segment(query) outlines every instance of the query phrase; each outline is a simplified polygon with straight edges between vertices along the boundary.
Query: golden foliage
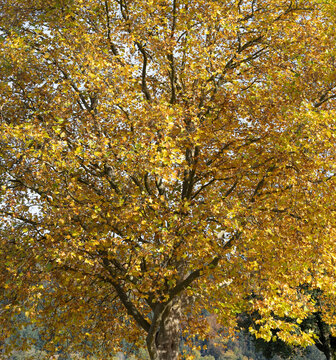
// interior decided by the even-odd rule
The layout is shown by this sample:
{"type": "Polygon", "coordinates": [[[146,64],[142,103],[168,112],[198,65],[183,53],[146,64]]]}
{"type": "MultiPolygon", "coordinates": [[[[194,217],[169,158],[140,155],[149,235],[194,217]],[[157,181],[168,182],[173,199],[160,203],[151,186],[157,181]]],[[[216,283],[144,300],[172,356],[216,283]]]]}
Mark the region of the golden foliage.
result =
{"type": "Polygon", "coordinates": [[[302,283],[323,290],[329,302],[323,309],[325,320],[334,327],[335,299],[335,125],[336,70],[335,65],[335,5],[334,1],[290,0],[233,1],[197,0],[98,0],[2,0],[0,19],[1,60],[0,107],[1,111],[0,160],[1,194],[1,296],[4,305],[0,315],[6,329],[9,318],[28,305],[30,318],[37,323],[48,323],[54,343],[70,338],[74,348],[99,342],[103,352],[113,348],[126,335],[132,342],[145,336],[151,345],[165,310],[181,296],[184,303],[181,324],[203,331],[204,326],[195,321],[203,308],[215,309],[218,320],[234,326],[236,313],[248,308],[257,308],[264,317],[260,335],[268,339],[273,328],[279,328],[282,340],[308,345],[313,335],[300,332],[299,327],[273,318],[287,316],[302,319],[315,308],[308,295],[297,290],[302,283]]]}

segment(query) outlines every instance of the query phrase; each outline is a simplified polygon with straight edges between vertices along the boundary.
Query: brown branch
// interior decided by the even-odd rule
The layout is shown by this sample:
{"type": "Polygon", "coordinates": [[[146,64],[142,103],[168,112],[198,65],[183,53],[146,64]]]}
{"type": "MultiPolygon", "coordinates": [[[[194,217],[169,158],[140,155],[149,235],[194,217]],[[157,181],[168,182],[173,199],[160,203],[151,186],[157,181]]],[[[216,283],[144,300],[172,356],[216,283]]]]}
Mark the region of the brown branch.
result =
{"type": "MultiPolygon", "coordinates": [[[[217,255],[211,262],[192,272],[182,281],[175,286],[169,293],[170,300],[187,288],[190,284],[196,280],[201,277],[206,269],[211,269],[216,268],[221,259],[221,255],[217,255]]],[[[228,249],[233,246],[234,241],[240,237],[241,233],[242,232],[238,232],[232,236],[224,245],[222,248],[224,250],[228,249]]]]}
{"type": "Polygon", "coordinates": [[[238,178],[233,184],[226,192],[224,195],[224,197],[226,197],[230,195],[234,190],[236,187],[238,183],[238,178]]]}
{"type": "Polygon", "coordinates": [[[151,101],[152,99],[148,89],[146,80],[147,70],[148,57],[147,53],[142,45],[138,42],[136,42],[136,44],[139,50],[143,56],[143,63],[141,81],[141,85],[142,91],[148,101],[151,101]]]}
{"type": "Polygon", "coordinates": [[[120,300],[124,306],[128,314],[133,317],[133,318],[141,328],[142,328],[148,333],[150,329],[151,325],[138,310],[132,302],[129,297],[116,278],[114,271],[111,268],[109,261],[106,257],[101,257],[104,266],[108,271],[112,278],[108,280],[114,288],[120,300]]]}
{"type": "Polygon", "coordinates": [[[60,68],[57,62],[55,60],[55,64],[59,69],[62,73],[64,77],[64,79],[69,81],[71,86],[73,89],[78,95],[80,99],[84,105],[86,110],[91,111],[92,109],[90,105],[89,105],[81,91],[78,88],[74,82],[70,77],[64,70],[60,68]]]}
{"type": "Polygon", "coordinates": [[[202,190],[203,190],[207,187],[209,186],[214,182],[218,180],[219,179],[215,179],[215,178],[211,180],[207,183],[201,186],[201,188],[197,190],[191,198],[192,199],[196,198],[202,190]]]}
{"type": "Polygon", "coordinates": [[[335,99],[336,98],[336,94],[332,95],[331,95],[327,97],[326,95],[322,96],[317,103],[316,102],[313,106],[316,108],[320,107],[321,105],[328,101],[332,99],[335,99]]]}
{"type": "MultiPolygon", "coordinates": [[[[170,52],[167,56],[170,66],[170,74],[171,92],[171,96],[170,103],[175,105],[176,101],[176,84],[175,86],[176,80],[176,74],[175,63],[173,53],[171,50],[170,52]]],[[[171,38],[173,38],[176,26],[176,16],[177,18],[176,9],[176,0],[174,0],[173,3],[173,16],[171,34],[171,38]]]]}
{"type": "Polygon", "coordinates": [[[238,53],[240,53],[248,48],[253,46],[257,44],[262,40],[263,36],[264,35],[260,35],[260,36],[254,39],[252,39],[247,42],[246,42],[242,47],[239,40],[238,53]]]}
{"type": "Polygon", "coordinates": [[[42,224],[40,224],[30,219],[28,219],[20,215],[16,215],[15,213],[7,211],[0,211],[0,216],[1,214],[6,217],[8,216],[12,218],[16,219],[23,222],[27,224],[33,225],[35,227],[42,224]]]}
{"type": "Polygon", "coordinates": [[[107,33],[108,41],[112,52],[115,56],[119,56],[118,51],[116,47],[112,41],[111,36],[110,19],[109,13],[108,2],[109,1],[105,0],[105,5],[106,17],[107,25],[106,23],[107,29],[107,33]]]}
{"type": "Polygon", "coordinates": [[[147,192],[149,195],[153,195],[153,193],[150,187],[150,185],[148,179],[149,175],[148,177],[148,172],[146,172],[144,176],[144,181],[145,187],[147,191],[147,192]]]}
{"type": "Polygon", "coordinates": [[[197,146],[195,146],[194,154],[193,159],[193,165],[192,169],[189,174],[188,186],[187,188],[186,197],[189,198],[191,197],[192,191],[194,184],[194,176],[195,178],[196,169],[198,161],[199,151],[199,147],[197,146]]]}

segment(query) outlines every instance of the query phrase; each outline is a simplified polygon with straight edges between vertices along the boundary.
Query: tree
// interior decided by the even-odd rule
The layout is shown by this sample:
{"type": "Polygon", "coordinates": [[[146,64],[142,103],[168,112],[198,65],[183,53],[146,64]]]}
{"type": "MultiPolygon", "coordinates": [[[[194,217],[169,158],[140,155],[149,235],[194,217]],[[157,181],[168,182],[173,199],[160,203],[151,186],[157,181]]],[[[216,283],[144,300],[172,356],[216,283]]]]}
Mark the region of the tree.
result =
{"type": "MultiPolygon", "coordinates": [[[[16,326],[9,320],[25,306],[29,309],[25,315],[51,332],[49,346],[70,342],[73,351],[94,348],[103,353],[115,348],[122,337],[134,345],[145,340],[151,359],[177,359],[181,332],[205,334],[207,325],[199,316],[203,309],[217,313],[218,321],[233,329],[237,313],[251,307],[261,310],[264,323],[260,330],[262,337],[269,338],[272,328],[280,328],[278,335],[287,342],[305,344],[312,342],[312,335],[301,331],[299,326],[272,321],[270,314],[286,312],[301,320],[310,312],[308,296],[296,291],[300,284],[315,282],[330,297],[335,296],[335,220],[334,213],[335,161],[335,5],[333,1],[295,0],[226,1],[204,0],[87,0],[2,0],[0,16],[1,56],[1,148],[0,152],[1,206],[1,297],[4,301],[1,313],[4,335],[16,326]],[[252,291],[261,297],[248,298],[252,291]]],[[[334,307],[325,313],[325,321],[334,330],[334,307]]]]}
{"type": "MultiPolygon", "coordinates": [[[[302,320],[289,317],[281,319],[289,323],[298,322],[301,330],[305,332],[310,332],[314,333],[316,348],[322,352],[327,360],[335,359],[336,347],[336,338],[333,334],[332,330],[329,325],[324,319],[326,314],[333,305],[327,302],[331,299],[318,289],[312,289],[311,287],[303,286],[302,289],[304,292],[308,292],[311,297],[314,312],[312,312],[302,320]]],[[[277,338],[277,330],[273,330],[272,333],[273,342],[265,342],[261,337],[254,338],[257,350],[261,350],[266,357],[269,358],[278,354],[282,357],[287,358],[302,351],[302,347],[289,345],[277,338]]],[[[239,326],[246,331],[250,328],[258,328],[261,316],[256,312],[252,314],[239,314],[239,326]]]]}

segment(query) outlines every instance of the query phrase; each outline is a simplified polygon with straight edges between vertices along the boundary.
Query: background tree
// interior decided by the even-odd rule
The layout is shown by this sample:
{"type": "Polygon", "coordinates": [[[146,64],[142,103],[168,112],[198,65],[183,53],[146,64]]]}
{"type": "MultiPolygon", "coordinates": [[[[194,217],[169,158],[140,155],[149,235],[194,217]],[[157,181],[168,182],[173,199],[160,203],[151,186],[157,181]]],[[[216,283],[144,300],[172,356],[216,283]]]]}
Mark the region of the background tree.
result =
{"type": "MultiPolygon", "coordinates": [[[[318,350],[322,352],[327,360],[335,359],[336,347],[336,339],[332,330],[329,325],[325,320],[325,315],[333,305],[328,303],[330,298],[318,289],[313,289],[303,285],[302,290],[310,294],[314,311],[302,320],[284,316],[282,320],[289,323],[298,322],[302,331],[307,332],[313,332],[315,339],[315,344],[318,350]]],[[[266,342],[261,338],[260,338],[257,330],[257,337],[254,338],[257,350],[261,351],[268,359],[277,354],[285,358],[288,358],[302,351],[302,348],[298,346],[293,346],[277,338],[277,331],[275,328],[272,332],[272,342],[266,342]]],[[[258,329],[261,321],[261,316],[256,312],[252,314],[239,314],[239,326],[246,331],[250,329],[258,329]]]]}
{"type": "MultiPolygon", "coordinates": [[[[15,330],[15,325],[8,320],[20,312],[23,305],[29,305],[28,317],[52,332],[50,348],[69,340],[72,350],[96,348],[103,353],[113,350],[123,337],[131,343],[146,341],[151,359],[176,359],[181,332],[204,334],[207,324],[199,319],[202,308],[216,311],[219,321],[233,328],[237,313],[249,307],[260,310],[263,320],[259,334],[268,340],[274,327],[279,329],[278,336],[287,343],[308,344],[313,340],[311,334],[302,332],[298,324],[275,321],[271,315],[287,313],[301,320],[310,312],[309,295],[296,291],[300,284],[313,282],[332,298],[335,293],[335,219],[333,215],[335,199],[335,35],[333,30],[335,7],[334,1],[282,0],[239,1],[191,0],[87,0],[2,0],[0,5],[1,69],[0,98],[1,120],[0,178],[1,184],[1,297],[6,302],[1,311],[3,332],[15,330]],[[257,296],[248,303],[247,296],[253,291],[257,296]]],[[[335,306],[325,312],[325,321],[334,332],[335,306]]]]}

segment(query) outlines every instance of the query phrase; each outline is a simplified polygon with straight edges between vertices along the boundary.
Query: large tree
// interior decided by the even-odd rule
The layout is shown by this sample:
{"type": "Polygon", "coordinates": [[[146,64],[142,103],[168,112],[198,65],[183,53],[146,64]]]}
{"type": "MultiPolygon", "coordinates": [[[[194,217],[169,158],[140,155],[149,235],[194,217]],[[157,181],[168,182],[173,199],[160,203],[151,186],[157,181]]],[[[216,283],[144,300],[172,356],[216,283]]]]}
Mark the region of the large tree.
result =
{"type": "MultiPolygon", "coordinates": [[[[273,316],[287,314],[300,320],[313,311],[308,295],[297,290],[302,283],[317,287],[332,299],[335,295],[335,177],[335,100],[336,95],[335,38],[335,2],[326,0],[161,0],[0,0],[1,79],[0,88],[1,131],[0,135],[1,225],[1,322],[4,336],[15,328],[14,316],[25,308],[27,317],[49,330],[49,346],[58,346],[68,340],[73,349],[94,347],[101,353],[111,351],[122,338],[134,344],[145,340],[151,359],[177,359],[181,334],[203,334],[207,329],[200,313],[205,309],[216,312],[218,321],[233,328],[237,312],[256,307],[264,319],[259,334],[267,339],[275,327],[281,339],[296,344],[309,344],[313,336],[300,330],[298,324],[275,321],[273,316]]],[[[332,328],[335,324],[335,305],[324,311],[324,322],[332,328]]]]}

